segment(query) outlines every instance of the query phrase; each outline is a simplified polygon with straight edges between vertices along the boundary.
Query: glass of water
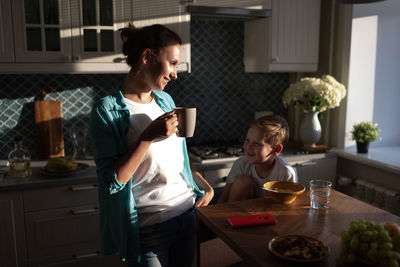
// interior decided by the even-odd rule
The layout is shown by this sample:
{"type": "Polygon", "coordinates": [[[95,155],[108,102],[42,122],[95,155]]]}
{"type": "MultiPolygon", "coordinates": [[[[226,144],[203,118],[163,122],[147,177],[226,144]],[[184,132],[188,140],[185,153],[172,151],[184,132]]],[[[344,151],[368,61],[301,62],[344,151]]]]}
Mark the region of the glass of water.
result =
{"type": "Polygon", "coordinates": [[[326,180],[311,180],[310,183],[310,200],[311,200],[310,204],[312,208],[317,209],[327,209],[329,206],[332,184],[330,181],[326,180]]]}

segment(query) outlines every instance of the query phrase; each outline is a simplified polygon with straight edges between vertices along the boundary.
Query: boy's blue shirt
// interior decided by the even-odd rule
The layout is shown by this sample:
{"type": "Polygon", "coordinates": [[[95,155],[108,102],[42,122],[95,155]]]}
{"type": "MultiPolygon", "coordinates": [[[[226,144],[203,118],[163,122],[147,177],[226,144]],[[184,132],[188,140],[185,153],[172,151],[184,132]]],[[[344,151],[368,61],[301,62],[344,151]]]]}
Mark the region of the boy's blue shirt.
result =
{"type": "MultiPolygon", "coordinates": [[[[118,252],[123,260],[135,260],[140,263],[140,248],[138,215],[133,195],[131,189],[132,184],[131,180],[135,179],[135,175],[125,184],[119,182],[113,166],[115,161],[129,150],[128,148],[125,137],[130,125],[130,114],[125,102],[121,91],[118,90],[111,95],[104,97],[93,106],[91,113],[90,120],[89,133],[95,160],[98,184],[98,193],[100,213],[100,228],[103,254],[112,254],[118,252]]],[[[196,197],[204,196],[204,191],[199,189],[193,179],[190,167],[186,144],[186,140],[183,140],[184,165],[184,169],[181,175],[190,188],[192,187],[196,197]]],[[[152,90],[156,102],[165,113],[171,111],[176,106],[170,95],[162,91],[152,90]]]]}

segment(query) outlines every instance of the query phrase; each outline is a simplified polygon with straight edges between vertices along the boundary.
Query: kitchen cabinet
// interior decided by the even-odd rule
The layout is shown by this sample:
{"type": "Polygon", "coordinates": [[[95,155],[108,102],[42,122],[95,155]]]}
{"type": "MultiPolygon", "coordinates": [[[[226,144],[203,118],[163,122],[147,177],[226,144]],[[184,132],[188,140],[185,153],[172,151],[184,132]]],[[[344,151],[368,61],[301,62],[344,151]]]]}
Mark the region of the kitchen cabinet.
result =
{"type": "Polygon", "coordinates": [[[190,60],[191,56],[190,33],[190,16],[186,11],[186,6],[179,1],[175,0],[158,0],[154,1],[142,0],[137,0],[133,2],[132,11],[132,20],[135,26],[138,27],[148,26],[154,24],[162,24],[178,33],[182,40],[182,46],[181,63],[178,67],[178,71],[185,71],[190,72],[191,70],[190,60]]]}
{"type": "Polygon", "coordinates": [[[0,62],[12,62],[14,59],[13,43],[12,26],[11,8],[9,0],[0,0],[0,12],[1,16],[0,21],[0,62]]]}
{"type": "Polygon", "coordinates": [[[298,182],[302,184],[306,187],[306,190],[309,190],[309,183],[311,179],[316,179],[328,180],[335,184],[336,179],[337,157],[328,157],[324,158],[302,161],[304,162],[291,163],[293,167],[295,167],[297,171],[298,177],[298,182]]]}
{"type": "MultiPolygon", "coordinates": [[[[101,0],[55,0],[49,1],[45,0],[11,1],[12,7],[7,10],[1,10],[2,20],[6,19],[5,15],[12,12],[13,31],[15,58],[11,52],[7,61],[12,63],[4,64],[0,63],[0,72],[7,73],[127,73],[129,68],[121,51],[121,41],[119,29],[125,27],[128,23],[133,21],[136,26],[142,26],[156,23],[165,24],[178,32],[184,40],[182,64],[177,67],[179,71],[190,71],[190,16],[184,13],[184,9],[179,1],[172,0],[164,1],[101,0]]],[[[8,0],[2,0],[2,4],[8,0]]]]}
{"type": "Polygon", "coordinates": [[[51,1],[39,0],[23,1],[12,1],[12,9],[15,46],[15,64],[8,65],[9,71],[26,72],[42,72],[46,73],[59,72],[78,72],[127,71],[128,67],[123,62],[123,56],[121,52],[118,29],[122,27],[125,20],[124,13],[124,1],[120,0],[96,1],[66,0],[57,0],[51,1]],[[38,64],[33,63],[40,63],[40,69],[38,64]]]}
{"type": "Polygon", "coordinates": [[[15,267],[27,266],[26,258],[25,234],[22,193],[18,192],[0,192],[0,197],[0,266],[15,267]]]}
{"type": "Polygon", "coordinates": [[[320,10],[320,0],[272,0],[272,17],[245,22],[244,63],[246,72],[311,72],[316,71],[318,66],[319,44],[320,10]]]}
{"type": "Polygon", "coordinates": [[[12,193],[0,192],[0,241],[1,248],[0,253],[1,266],[15,266],[95,266],[127,266],[120,259],[119,255],[105,256],[101,254],[98,202],[97,197],[97,185],[93,183],[86,183],[82,184],[74,184],[16,191],[12,193]]]}

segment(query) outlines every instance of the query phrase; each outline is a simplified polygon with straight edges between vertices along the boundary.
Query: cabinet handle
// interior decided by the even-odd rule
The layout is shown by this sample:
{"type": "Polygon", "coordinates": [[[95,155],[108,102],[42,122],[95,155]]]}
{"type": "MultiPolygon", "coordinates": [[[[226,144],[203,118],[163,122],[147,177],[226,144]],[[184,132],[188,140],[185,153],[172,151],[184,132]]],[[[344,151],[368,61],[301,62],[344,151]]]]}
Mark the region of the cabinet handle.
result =
{"type": "Polygon", "coordinates": [[[273,58],[271,58],[271,62],[278,62],[279,60],[279,58],[277,57],[273,58]]]}
{"type": "Polygon", "coordinates": [[[97,188],[97,186],[95,185],[88,185],[84,186],[73,186],[69,187],[69,190],[73,191],[77,191],[92,190],[97,188]]]}
{"type": "Polygon", "coordinates": [[[74,61],[80,61],[81,60],[81,56],[75,56],[73,57],[74,61]]]}
{"type": "Polygon", "coordinates": [[[310,162],[308,162],[295,164],[295,166],[312,166],[318,164],[316,162],[312,161],[310,162]]]}
{"type": "Polygon", "coordinates": [[[73,258],[77,259],[81,259],[95,257],[99,256],[101,254],[98,252],[92,252],[94,253],[90,253],[79,255],[73,255],[73,258]]]}
{"type": "Polygon", "coordinates": [[[75,215],[83,214],[94,213],[95,213],[99,210],[96,208],[90,208],[88,209],[83,209],[75,210],[71,210],[70,212],[75,215]]]}
{"type": "Polygon", "coordinates": [[[65,56],[64,60],[65,58],[65,61],[69,61],[68,62],[72,60],[72,57],[70,56],[65,56]]]}

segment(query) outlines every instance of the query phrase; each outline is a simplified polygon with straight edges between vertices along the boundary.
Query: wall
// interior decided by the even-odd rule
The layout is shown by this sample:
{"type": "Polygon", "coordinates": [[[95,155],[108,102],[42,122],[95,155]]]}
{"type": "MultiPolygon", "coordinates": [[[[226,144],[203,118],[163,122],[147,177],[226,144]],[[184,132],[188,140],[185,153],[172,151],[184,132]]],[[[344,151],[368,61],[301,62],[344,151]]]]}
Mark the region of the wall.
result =
{"type": "MultiPolygon", "coordinates": [[[[398,105],[400,98],[400,77],[399,73],[400,67],[400,22],[400,1],[396,0],[387,0],[385,1],[369,4],[361,4],[353,6],[353,16],[351,40],[351,52],[349,70],[349,91],[346,116],[346,133],[350,132],[353,124],[361,121],[368,120],[378,123],[381,133],[382,140],[371,143],[371,147],[400,145],[400,121],[398,117],[400,113],[400,105],[398,105]]],[[[345,147],[354,146],[354,141],[350,141],[350,135],[348,134],[345,143],[345,147]]]]}
{"type": "MultiPolygon", "coordinates": [[[[171,94],[178,106],[195,106],[198,110],[196,130],[193,138],[188,139],[189,144],[198,144],[226,142],[231,143],[241,143],[245,135],[248,122],[253,119],[255,111],[268,110],[286,117],[287,110],[282,105],[281,98],[283,91],[289,86],[289,75],[285,73],[244,73],[243,58],[243,42],[244,26],[242,22],[193,19],[191,23],[192,65],[192,73],[179,73],[178,78],[164,89],[171,94]]],[[[88,117],[93,102],[119,88],[124,82],[125,74],[90,75],[71,75],[65,74],[53,75],[0,75],[0,159],[6,159],[9,152],[13,146],[13,139],[15,135],[23,135],[24,143],[30,150],[34,159],[36,155],[36,135],[34,119],[34,101],[43,98],[42,91],[46,91],[45,100],[58,100],[62,102],[64,137],[67,155],[70,142],[66,130],[74,127],[82,131],[86,129],[88,124],[88,117]]]]}

